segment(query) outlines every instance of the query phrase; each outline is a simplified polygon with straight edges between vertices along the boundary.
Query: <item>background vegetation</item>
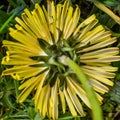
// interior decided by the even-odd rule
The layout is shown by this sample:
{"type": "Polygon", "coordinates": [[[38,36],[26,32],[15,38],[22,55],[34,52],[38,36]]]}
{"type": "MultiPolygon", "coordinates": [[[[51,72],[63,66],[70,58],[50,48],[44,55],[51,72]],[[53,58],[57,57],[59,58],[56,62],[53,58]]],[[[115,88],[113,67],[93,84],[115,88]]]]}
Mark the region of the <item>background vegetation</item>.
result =
{"type": "MultiPolygon", "coordinates": [[[[34,109],[34,105],[30,95],[29,97],[24,103],[20,104],[16,102],[16,99],[19,93],[18,89],[17,89],[19,84],[18,81],[15,81],[9,76],[5,77],[0,77],[0,120],[41,120],[40,116],[39,115],[34,109]]],[[[2,58],[5,54],[5,50],[2,46],[2,40],[5,39],[10,39],[8,27],[14,27],[15,23],[15,19],[14,21],[15,16],[20,16],[24,9],[24,8],[28,7],[31,11],[34,7],[35,2],[36,3],[43,4],[46,6],[46,0],[0,0],[0,63],[2,59],[2,58]]],[[[97,8],[93,3],[96,0],[70,0],[71,4],[71,5],[75,6],[75,4],[78,4],[81,10],[81,19],[85,19],[86,18],[92,14],[96,14],[97,18],[99,19],[99,23],[103,25],[106,29],[110,30],[113,34],[114,37],[115,35],[118,39],[118,41],[114,46],[120,47],[120,25],[117,24],[112,18],[102,11],[97,8]]],[[[104,100],[102,105],[101,105],[104,115],[104,119],[107,120],[120,120],[120,68],[116,73],[116,78],[113,79],[114,83],[115,83],[114,87],[110,87],[110,92],[104,95],[104,100]]],[[[102,3],[113,11],[116,15],[120,16],[120,0],[101,0],[102,3]]],[[[91,114],[89,110],[86,110],[86,117],[82,118],[79,117],[73,118],[69,112],[69,111],[65,113],[67,114],[62,115],[62,111],[60,112],[60,116],[59,120],[91,120],[90,114],[91,114]]],[[[5,68],[6,67],[0,64],[0,75],[5,68]]],[[[113,67],[114,66],[120,67],[120,62],[117,62],[113,63],[113,67]]],[[[54,0],[56,4],[60,2],[61,3],[65,1],[63,0],[54,0]]]]}

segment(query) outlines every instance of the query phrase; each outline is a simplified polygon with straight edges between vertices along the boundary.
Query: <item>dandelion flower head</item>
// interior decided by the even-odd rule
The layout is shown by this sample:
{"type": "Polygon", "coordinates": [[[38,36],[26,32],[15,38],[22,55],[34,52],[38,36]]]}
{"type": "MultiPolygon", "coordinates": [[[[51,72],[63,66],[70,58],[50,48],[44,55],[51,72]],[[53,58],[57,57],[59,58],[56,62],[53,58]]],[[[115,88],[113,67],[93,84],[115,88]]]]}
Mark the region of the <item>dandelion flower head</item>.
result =
{"type": "Polygon", "coordinates": [[[70,68],[63,64],[59,58],[64,55],[66,56],[75,62],[80,66],[87,77],[94,90],[99,101],[101,104],[103,99],[101,95],[109,91],[109,86],[113,86],[111,79],[115,77],[115,71],[117,71],[117,67],[113,67],[111,64],[112,62],[120,60],[120,57],[116,54],[120,53],[118,47],[114,47],[111,45],[117,41],[115,37],[111,37],[111,31],[106,31],[102,25],[97,25],[98,21],[95,15],[90,16],[82,22],[80,20],[80,10],[77,4],[75,9],[70,5],[68,0],[65,1],[64,4],[60,4],[54,5],[54,2],[48,0],[47,5],[47,9],[43,6],[38,5],[40,4],[35,4],[35,9],[32,11],[25,9],[20,18],[16,17],[15,19],[17,23],[16,22],[15,28],[10,28],[10,36],[14,39],[8,40],[3,40],[3,46],[7,46],[6,56],[2,60],[2,64],[9,66],[8,68],[3,71],[2,75],[11,75],[15,79],[20,81],[19,89],[21,92],[18,98],[18,102],[23,102],[27,98],[30,93],[34,91],[33,99],[35,104],[35,108],[40,114],[43,118],[47,116],[54,119],[54,120],[58,119],[59,104],[61,104],[62,111],[65,113],[68,107],[73,116],[77,116],[77,114],[84,116],[84,111],[82,105],[83,103],[91,109],[91,106],[86,93],[82,85],[78,79],[76,75],[70,68]]]}

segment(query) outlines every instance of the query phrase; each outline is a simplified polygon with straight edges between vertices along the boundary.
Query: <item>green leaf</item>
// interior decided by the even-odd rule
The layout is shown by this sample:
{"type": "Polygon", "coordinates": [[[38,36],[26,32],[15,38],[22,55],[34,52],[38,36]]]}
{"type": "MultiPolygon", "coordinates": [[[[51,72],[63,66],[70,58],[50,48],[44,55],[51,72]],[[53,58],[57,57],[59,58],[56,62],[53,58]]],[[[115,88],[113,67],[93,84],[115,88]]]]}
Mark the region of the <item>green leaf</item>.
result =
{"type": "Polygon", "coordinates": [[[11,95],[11,92],[7,91],[4,95],[3,97],[3,101],[4,105],[5,105],[10,108],[14,108],[10,95],[11,95]]]}
{"type": "Polygon", "coordinates": [[[4,31],[8,26],[8,25],[13,18],[14,18],[16,14],[14,12],[4,23],[0,28],[0,33],[1,35],[4,31]]]}
{"type": "Polygon", "coordinates": [[[120,82],[118,81],[117,81],[114,86],[111,90],[110,95],[111,100],[112,100],[120,104],[120,82]]]}
{"type": "Polygon", "coordinates": [[[109,6],[114,6],[118,5],[118,4],[120,1],[116,0],[105,0],[103,3],[109,6]]]}
{"type": "Polygon", "coordinates": [[[7,120],[30,120],[28,115],[26,111],[22,110],[21,110],[16,113],[12,115],[11,114],[7,120]]]}
{"type": "Polygon", "coordinates": [[[31,119],[31,120],[34,119],[36,113],[34,107],[28,107],[28,111],[27,109],[29,115],[31,119]]]}
{"type": "Polygon", "coordinates": [[[34,0],[35,3],[41,3],[43,1],[41,0],[34,0]]]}
{"type": "Polygon", "coordinates": [[[35,116],[34,120],[42,120],[42,118],[41,118],[39,113],[38,112],[35,116]]]}
{"type": "Polygon", "coordinates": [[[63,115],[65,116],[59,118],[58,120],[73,120],[73,119],[76,120],[80,120],[80,116],[76,116],[76,117],[69,115],[65,114],[67,115],[63,115]],[[74,118],[75,118],[76,119],[74,119],[74,118]]]}
{"type": "Polygon", "coordinates": [[[0,11],[0,28],[2,26],[4,22],[8,19],[9,15],[5,12],[1,10],[0,11]]]}
{"type": "Polygon", "coordinates": [[[7,0],[11,6],[15,7],[13,8],[17,7],[17,5],[13,0],[7,0]]]}
{"type": "Polygon", "coordinates": [[[26,7],[26,5],[23,5],[19,6],[11,10],[9,14],[13,14],[16,13],[17,15],[21,14],[26,7]]]}
{"type": "Polygon", "coordinates": [[[25,1],[23,0],[17,0],[17,4],[20,5],[26,5],[25,1]]]}
{"type": "Polygon", "coordinates": [[[105,103],[102,108],[103,108],[104,111],[108,112],[112,112],[114,108],[114,105],[108,101],[106,102],[105,103]]]}

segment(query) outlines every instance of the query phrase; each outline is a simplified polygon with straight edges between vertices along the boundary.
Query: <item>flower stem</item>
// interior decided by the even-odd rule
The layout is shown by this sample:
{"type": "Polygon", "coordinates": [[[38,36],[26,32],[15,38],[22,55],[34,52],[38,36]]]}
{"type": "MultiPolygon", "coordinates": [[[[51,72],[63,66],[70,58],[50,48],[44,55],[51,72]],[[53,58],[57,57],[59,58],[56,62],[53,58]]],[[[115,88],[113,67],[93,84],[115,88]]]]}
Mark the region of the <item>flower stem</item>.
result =
{"type": "Polygon", "coordinates": [[[76,74],[83,86],[88,96],[88,98],[90,102],[93,114],[93,120],[103,120],[102,111],[98,100],[93,89],[92,90],[92,85],[91,87],[90,83],[87,78],[83,71],[82,72],[81,67],[72,60],[66,57],[67,56],[62,56],[60,59],[60,61],[71,68],[76,74]]]}

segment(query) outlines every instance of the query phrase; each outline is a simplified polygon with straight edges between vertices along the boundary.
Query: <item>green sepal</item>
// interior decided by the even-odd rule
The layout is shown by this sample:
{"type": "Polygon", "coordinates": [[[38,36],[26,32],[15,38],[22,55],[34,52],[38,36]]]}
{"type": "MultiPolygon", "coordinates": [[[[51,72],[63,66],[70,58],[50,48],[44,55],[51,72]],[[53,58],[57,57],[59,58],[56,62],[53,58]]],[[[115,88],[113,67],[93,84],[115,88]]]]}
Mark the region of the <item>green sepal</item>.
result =
{"type": "Polygon", "coordinates": [[[52,54],[50,53],[53,52],[49,50],[51,49],[49,49],[51,45],[46,41],[42,39],[38,38],[38,39],[40,46],[42,49],[48,56],[52,54]]]}
{"type": "Polygon", "coordinates": [[[46,64],[42,63],[44,64],[40,64],[28,65],[31,67],[46,67],[48,65],[46,64]]]}
{"type": "Polygon", "coordinates": [[[33,56],[29,58],[31,58],[31,59],[39,61],[48,62],[49,58],[48,56],[33,56]]]}
{"type": "Polygon", "coordinates": [[[66,77],[61,74],[60,76],[59,74],[60,86],[60,90],[63,91],[66,83],[66,77]]]}

